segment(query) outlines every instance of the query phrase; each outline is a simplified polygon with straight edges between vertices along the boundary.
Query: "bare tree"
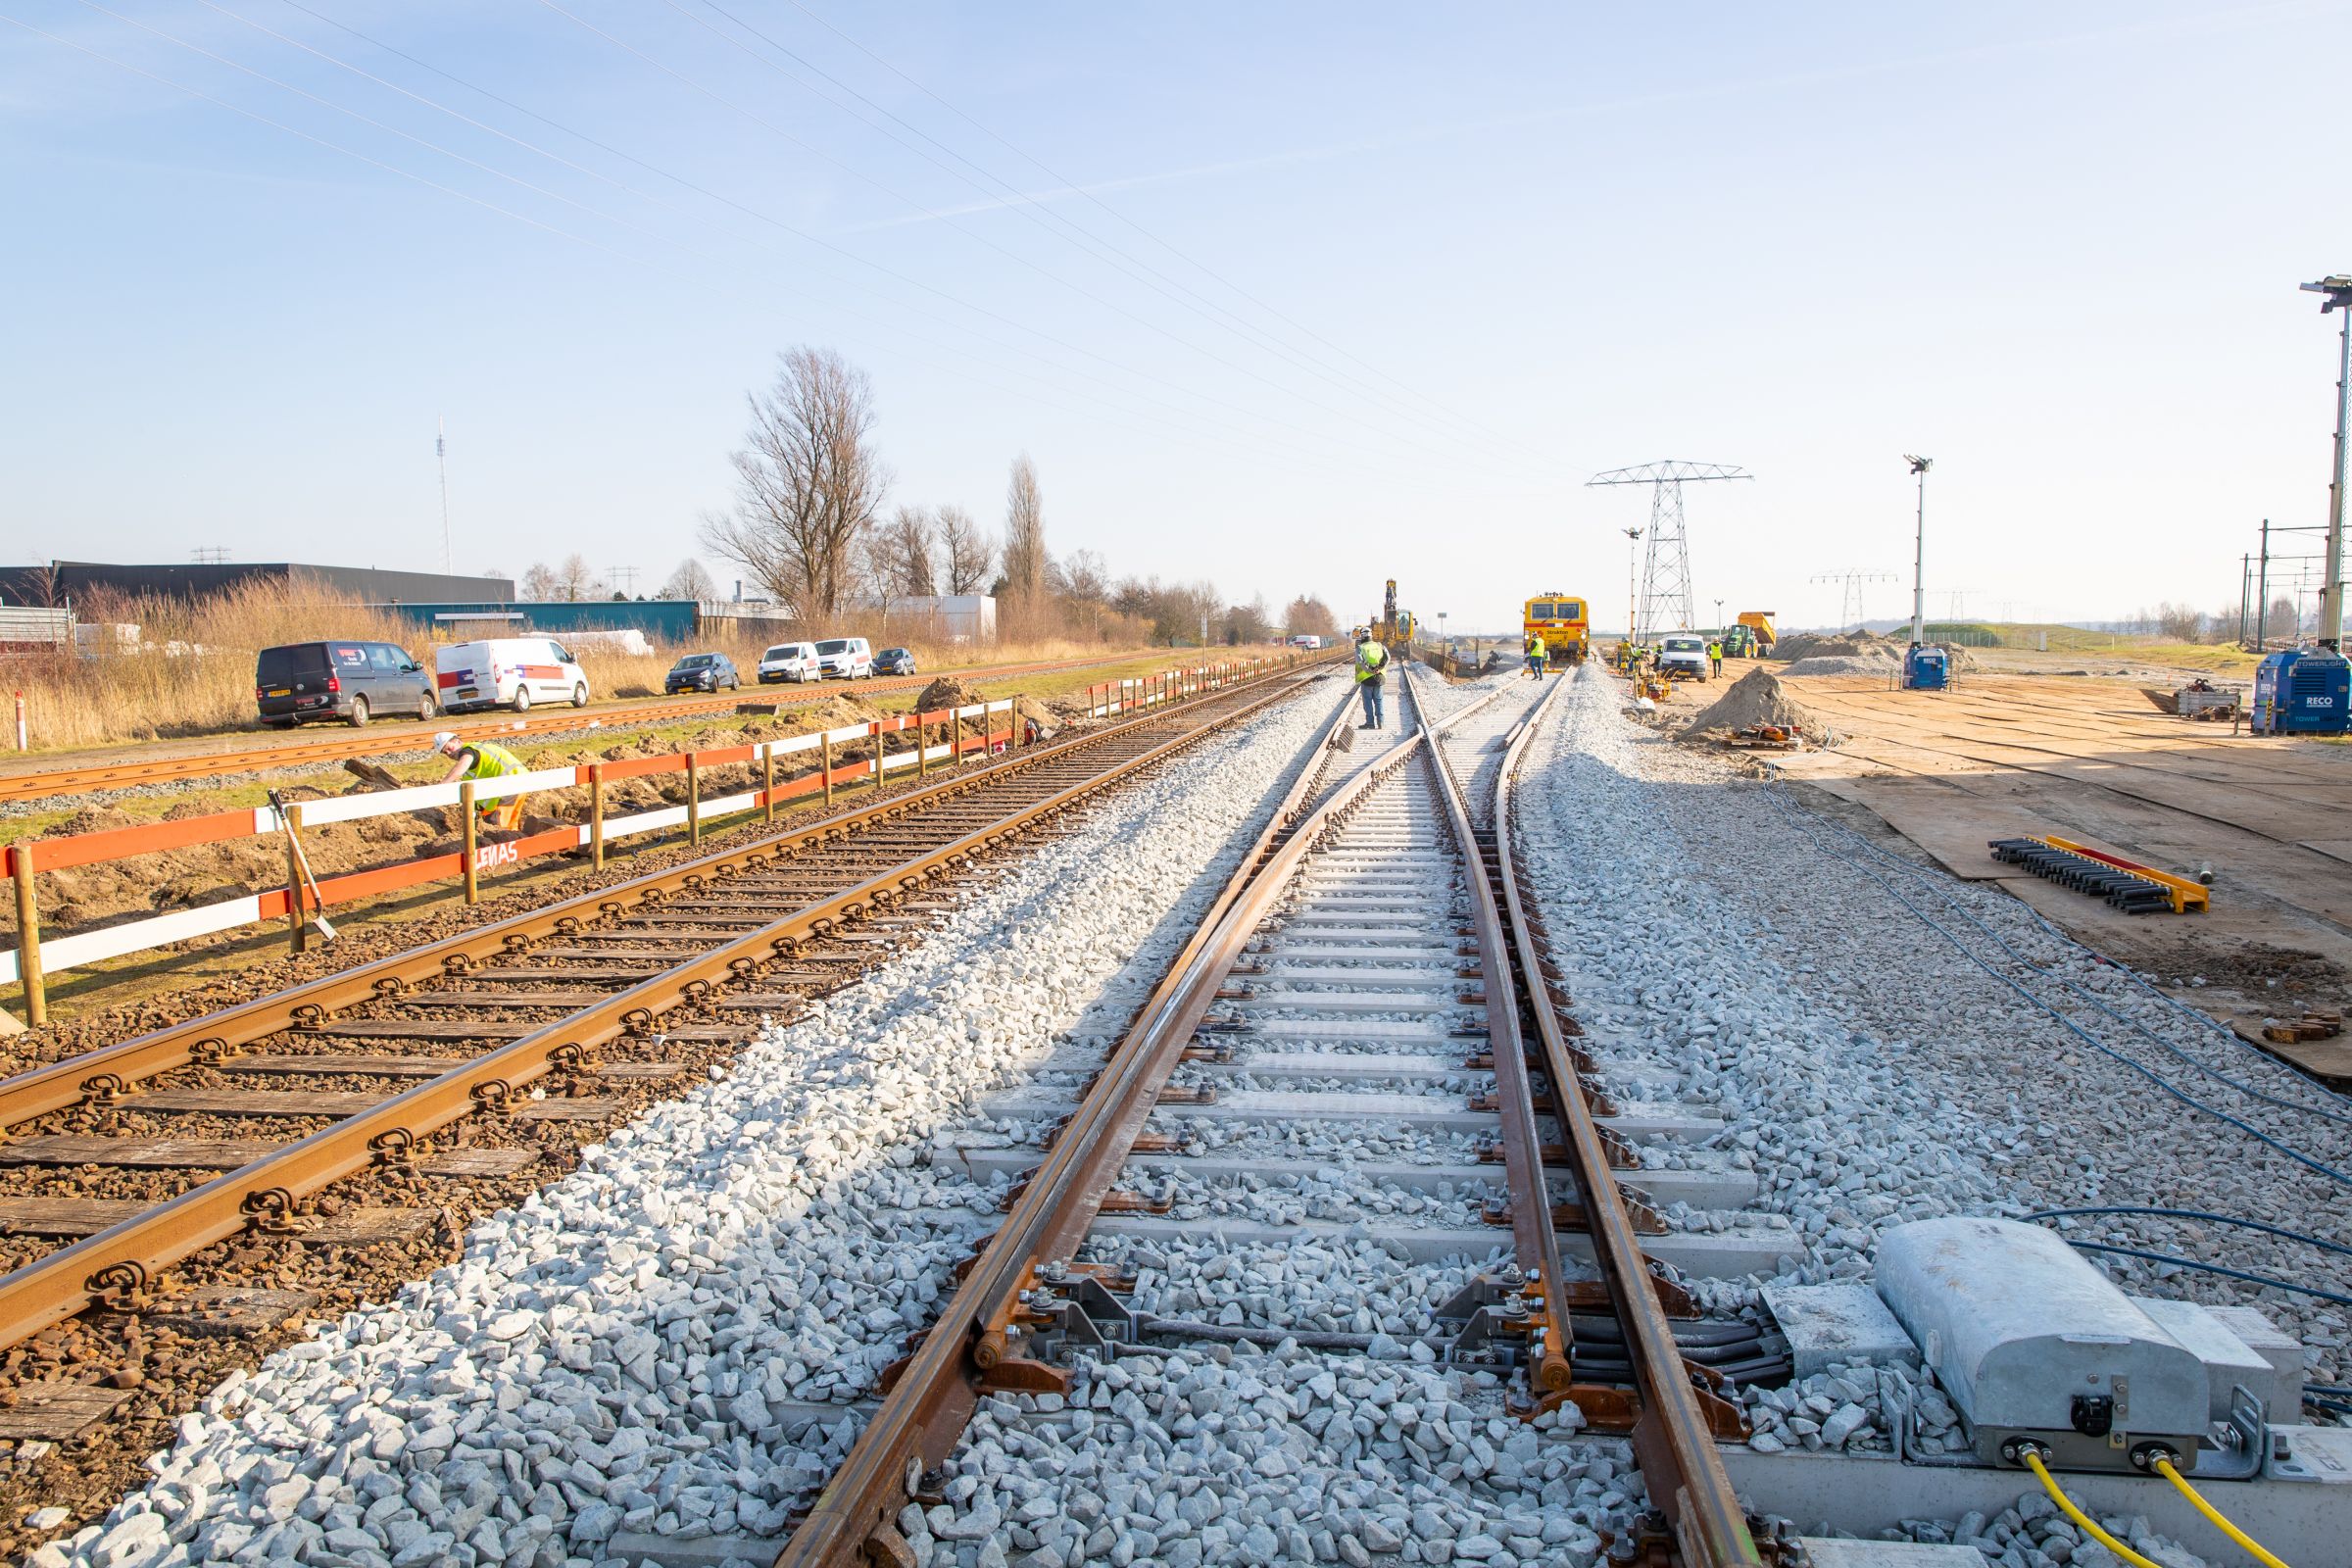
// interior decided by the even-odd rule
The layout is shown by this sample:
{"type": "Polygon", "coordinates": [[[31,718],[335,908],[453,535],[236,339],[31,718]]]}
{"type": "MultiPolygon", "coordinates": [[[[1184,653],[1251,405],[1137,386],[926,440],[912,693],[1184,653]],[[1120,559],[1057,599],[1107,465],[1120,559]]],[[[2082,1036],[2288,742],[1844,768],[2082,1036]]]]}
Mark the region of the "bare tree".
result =
{"type": "Polygon", "coordinates": [[[734,454],[739,488],[733,513],[706,517],[701,536],[716,553],[741,564],[778,598],[790,600],[804,617],[821,619],[835,615],[859,564],[860,549],[889,484],[889,473],[868,443],[875,416],[870,379],[832,351],[803,346],[783,353],[773,387],[748,399],[752,418],[744,449],[734,454]]]}
{"type": "Polygon", "coordinates": [[[1334,641],[1339,633],[1335,615],[1329,607],[1315,595],[1301,595],[1291,602],[1284,612],[1283,627],[1291,635],[1313,635],[1334,641]]]}
{"type": "Polygon", "coordinates": [[[1050,566],[1042,517],[1042,497],[1033,461],[1024,452],[1014,460],[1008,480],[1006,521],[1002,563],[1008,596],[1021,611],[1033,611],[1045,597],[1050,566]]]}
{"type": "Polygon", "coordinates": [[[681,562],[659,590],[659,597],[665,600],[706,602],[717,600],[719,592],[718,585],[699,558],[688,558],[681,562]]]}
{"type": "Polygon", "coordinates": [[[523,574],[520,586],[524,600],[530,602],[554,602],[562,597],[558,573],[543,563],[534,563],[523,574]]]}
{"type": "Polygon", "coordinates": [[[569,603],[602,596],[602,587],[594,571],[583,555],[575,552],[555,566],[551,574],[555,591],[554,597],[569,603]]]}
{"type": "Polygon", "coordinates": [[[996,553],[994,544],[962,507],[943,506],[936,511],[935,525],[949,594],[957,595],[975,593],[984,589],[990,579],[996,553]]]}
{"type": "Polygon", "coordinates": [[[938,593],[935,549],[935,526],[931,512],[921,507],[900,506],[876,536],[875,561],[884,590],[900,597],[928,597],[938,593]]]}
{"type": "Polygon", "coordinates": [[[1058,565],[1058,590],[1063,596],[1074,620],[1085,627],[1090,635],[1100,635],[1112,590],[1107,564],[1097,551],[1080,549],[1058,565]]]}
{"type": "Polygon", "coordinates": [[[1261,595],[1247,605],[1235,605],[1227,608],[1222,618],[1224,639],[1228,645],[1252,644],[1266,640],[1272,628],[1271,615],[1261,595]]]}

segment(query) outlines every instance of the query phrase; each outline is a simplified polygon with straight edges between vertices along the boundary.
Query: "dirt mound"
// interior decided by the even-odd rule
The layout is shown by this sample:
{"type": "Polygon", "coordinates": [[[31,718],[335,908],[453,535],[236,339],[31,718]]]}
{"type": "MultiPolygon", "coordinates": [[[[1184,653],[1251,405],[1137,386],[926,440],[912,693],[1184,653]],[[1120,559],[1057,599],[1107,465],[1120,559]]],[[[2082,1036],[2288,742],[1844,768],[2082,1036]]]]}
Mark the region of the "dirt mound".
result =
{"type": "Polygon", "coordinates": [[[1789,676],[1813,676],[1853,675],[1888,677],[1899,667],[1899,662],[1890,655],[1868,654],[1843,656],[1812,655],[1794,662],[1780,673],[1789,676]]]}
{"type": "Polygon", "coordinates": [[[978,700],[978,695],[953,676],[943,675],[932,679],[915,698],[915,710],[922,712],[935,712],[945,709],[968,706],[978,700]]]}
{"type": "Polygon", "coordinates": [[[1777,661],[1793,662],[1815,658],[1896,658],[1899,646],[1892,640],[1865,630],[1847,633],[1798,633],[1783,637],[1776,642],[1772,657],[1777,661]]]}
{"type": "MultiPolygon", "coordinates": [[[[1845,665],[1787,669],[1784,674],[1880,674],[1900,664],[1909,642],[1907,631],[1900,637],[1884,636],[1867,630],[1843,633],[1799,633],[1784,637],[1776,643],[1771,658],[1793,665],[1819,660],[1851,661],[1845,665]]],[[[1964,671],[1979,669],[1982,664],[1966,647],[1942,643],[1953,670],[1964,671]]]]}
{"type": "Polygon", "coordinates": [[[1761,724],[1785,728],[1817,742],[1827,738],[1828,729],[1815,714],[1788,698],[1777,675],[1759,667],[1740,677],[1718,701],[1692,718],[1680,733],[1683,739],[1701,739],[1724,733],[1738,733],[1761,724]]]}

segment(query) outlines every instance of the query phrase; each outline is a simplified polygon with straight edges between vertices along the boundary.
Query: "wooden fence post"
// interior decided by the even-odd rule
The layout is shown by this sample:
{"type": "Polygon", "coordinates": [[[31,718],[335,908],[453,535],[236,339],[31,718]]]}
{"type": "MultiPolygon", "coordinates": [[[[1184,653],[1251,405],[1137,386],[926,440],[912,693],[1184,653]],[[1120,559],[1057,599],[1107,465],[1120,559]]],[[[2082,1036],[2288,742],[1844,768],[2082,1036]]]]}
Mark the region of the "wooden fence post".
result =
{"type": "Polygon", "coordinates": [[[1011,698],[1008,711],[1010,734],[1007,751],[1019,750],[1023,744],[1020,717],[1020,696],[1016,693],[1011,698]]]}
{"type": "Polygon", "coordinates": [[[916,712],[917,724],[917,779],[927,778],[928,768],[928,741],[929,727],[920,711],[916,712]]]}
{"type": "Polygon", "coordinates": [[[687,817],[690,845],[699,845],[702,836],[701,831],[699,780],[699,761],[696,754],[689,751],[686,755],[686,767],[688,788],[687,817]]]}
{"type": "Polygon", "coordinates": [[[590,765],[592,863],[595,869],[602,870],[606,864],[604,764],[600,761],[590,765]]]}
{"type": "Polygon", "coordinates": [[[470,906],[479,904],[479,892],[477,866],[478,829],[475,808],[475,781],[469,779],[461,782],[460,807],[462,814],[463,879],[465,903],[470,906]]]}
{"type": "Polygon", "coordinates": [[[46,1023],[45,984],[41,962],[33,858],[28,843],[9,846],[9,858],[15,884],[19,941],[20,976],[24,989],[27,1026],[38,1027],[46,1023]]]}
{"type": "Polygon", "coordinates": [[[766,823],[773,824],[775,811],[774,789],[774,756],[771,743],[762,743],[760,747],[763,782],[762,788],[763,819],[766,823]]]}
{"type": "Polygon", "coordinates": [[[282,824],[286,839],[285,850],[287,881],[290,954],[299,956],[306,951],[304,908],[305,890],[296,839],[300,822],[300,807],[295,805],[284,808],[282,824]]]}
{"type": "Polygon", "coordinates": [[[821,738],[822,791],[825,806],[829,810],[834,803],[833,769],[834,765],[831,732],[827,730],[821,738]]]}

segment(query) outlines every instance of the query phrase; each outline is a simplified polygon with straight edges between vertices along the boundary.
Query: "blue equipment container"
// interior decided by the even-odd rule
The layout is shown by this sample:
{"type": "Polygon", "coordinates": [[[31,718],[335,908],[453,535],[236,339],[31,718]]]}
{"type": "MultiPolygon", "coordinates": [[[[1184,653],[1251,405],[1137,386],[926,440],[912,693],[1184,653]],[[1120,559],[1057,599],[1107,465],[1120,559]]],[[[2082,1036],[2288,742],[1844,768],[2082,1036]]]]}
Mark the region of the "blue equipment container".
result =
{"type": "Polygon", "coordinates": [[[1904,662],[1904,687],[1913,690],[1941,690],[1947,688],[1949,677],[1949,658],[1946,650],[1940,646],[1913,645],[1907,651],[1904,662]]]}
{"type": "Polygon", "coordinates": [[[2342,656],[2322,648],[2295,648],[2269,655],[2258,666],[2254,686],[2251,725],[2254,734],[2341,734],[2347,731],[2348,710],[2352,710],[2352,665],[2342,656]]]}

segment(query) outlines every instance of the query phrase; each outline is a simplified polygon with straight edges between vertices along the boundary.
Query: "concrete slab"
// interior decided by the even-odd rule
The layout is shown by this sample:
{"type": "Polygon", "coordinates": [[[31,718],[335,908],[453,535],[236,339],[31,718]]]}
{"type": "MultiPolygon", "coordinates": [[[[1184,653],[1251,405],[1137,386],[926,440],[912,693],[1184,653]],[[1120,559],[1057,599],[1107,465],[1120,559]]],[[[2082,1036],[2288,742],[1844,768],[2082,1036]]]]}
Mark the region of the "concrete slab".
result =
{"type": "MultiPolygon", "coordinates": [[[[1780,1254],[1802,1250],[1802,1240],[1785,1223],[1776,1229],[1722,1233],[1675,1233],[1642,1238],[1643,1252],[1697,1278],[1738,1278],[1772,1268],[1780,1254]]],[[[1222,1242],[1235,1246],[1280,1246],[1345,1236],[1356,1229],[1354,1222],[1307,1221],[1293,1225],[1269,1225],[1225,1217],[1190,1220],[1159,1216],[1119,1214],[1100,1217],[1090,1231],[1092,1237],[1115,1236],[1153,1241],[1222,1242]]],[[[1507,1252],[1512,1246],[1510,1229],[1501,1226],[1452,1227],[1393,1225],[1372,1239],[1417,1264],[1463,1256],[1483,1260],[1498,1249],[1507,1252]]],[[[1590,1266],[1596,1261],[1589,1236],[1563,1230],[1558,1237],[1562,1257],[1590,1266]]]]}
{"type": "Polygon", "coordinates": [[[1985,1560],[1974,1547],[1908,1543],[1894,1543],[1826,1538],[1797,1538],[1806,1552],[1809,1568],[1983,1568],[1985,1560]]]}
{"type": "MultiPolygon", "coordinates": [[[[1752,1172],[1727,1168],[1620,1171],[1620,1183],[1660,1209],[1679,1201],[1702,1209],[1736,1209],[1754,1200],[1758,1185],[1752,1172]]],[[[1336,1167],[1333,1161],[1257,1156],[1243,1158],[1176,1155],[1133,1155],[1124,1170],[1152,1180],[1171,1176],[1206,1181],[1305,1176],[1336,1167]]],[[[1444,1185],[1457,1194],[1474,1191],[1501,1193],[1504,1180],[1501,1165],[1425,1165],[1355,1161],[1337,1168],[1405,1191],[1433,1195],[1444,1185]]],[[[1045,1154],[1035,1147],[933,1148],[932,1162],[984,1182],[1000,1177],[1015,1178],[1038,1166],[1045,1154]]],[[[1548,1178],[1558,1199],[1574,1197],[1574,1182],[1563,1173],[1548,1178]]]]}
{"type": "Polygon", "coordinates": [[[1406,936],[1396,932],[1360,927],[1316,930],[1311,941],[1282,944],[1281,948],[1251,953],[1252,957],[1299,961],[1323,961],[1346,960],[1365,962],[1392,960],[1430,961],[1433,957],[1450,956],[1456,944],[1451,938],[1406,936]]]}
{"type": "Polygon", "coordinates": [[[1258,1015],[1287,1010],[1348,1013],[1453,1011],[1461,1005],[1451,989],[1402,991],[1359,989],[1346,992],[1324,992],[1260,985],[1250,998],[1233,1004],[1244,1014],[1258,1015]]]}
{"type": "Polygon", "coordinates": [[[2130,1298],[2180,1345],[2196,1354],[2206,1368],[2209,1386],[2209,1412],[2213,1419],[2226,1420],[2231,1412],[2234,1388],[2242,1387],[2263,1402],[2271,1419],[2293,1420],[2301,1414],[2303,1377],[2300,1368],[2290,1374],[2280,1374],[2267,1357],[2250,1347],[2212,1309],[2192,1301],[2135,1297],[2130,1298]]]}
{"type": "Polygon", "coordinates": [[[1871,1285],[1858,1281],[1842,1281],[1813,1286],[1766,1285],[1761,1295],[1789,1342],[1796,1376],[1801,1379],[1824,1372],[1832,1362],[1869,1361],[1875,1364],[1900,1363],[1914,1367],[1920,1365],[1919,1349],[1871,1285]]]}
{"type": "MultiPolygon", "coordinates": [[[[2033,1475],[2020,1469],[1909,1465],[1888,1456],[1816,1453],[1796,1448],[1769,1456],[1740,1445],[1718,1449],[1740,1494],[1757,1509],[1795,1520],[1801,1527],[1826,1526],[1868,1538],[1909,1519],[1956,1520],[1970,1511],[1994,1516],[2026,1496],[2044,1496],[2033,1475]]],[[[2243,1482],[2214,1481],[2202,1487],[2211,1501],[2285,1561],[2302,1565],[2341,1562],[2345,1520],[2352,1512],[2352,1428],[2274,1427],[2291,1459],[2272,1462],[2264,1478],[2243,1482]]],[[[2145,1516],[2155,1531],[2182,1543],[2215,1568],[2258,1568],[2256,1560],[2223,1537],[2163,1479],[2133,1474],[2069,1473],[2058,1478],[2070,1496],[2095,1516],[2145,1516]]]]}
{"type": "MultiPolygon", "coordinates": [[[[1492,1133],[1497,1124],[1493,1113],[1466,1110],[1459,1097],[1401,1094],[1237,1091],[1208,1105],[1161,1104],[1152,1113],[1162,1123],[1200,1118],[1277,1125],[1305,1121],[1383,1120],[1422,1130],[1492,1133]]],[[[1702,1143],[1722,1133],[1722,1121],[1662,1107],[1629,1107],[1619,1116],[1597,1118],[1598,1123],[1636,1142],[1650,1139],[1702,1143]]],[[[1073,1093],[1052,1089],[1020,1089],[987,1099],[982,1112],[996,1117],[1032,1119],[1068,1114],[1076,1102],[1073,1093]]],[[[1556,1138],[1549,1117],[1539,1117],[1540,1129],[1556,1138]]]]}

